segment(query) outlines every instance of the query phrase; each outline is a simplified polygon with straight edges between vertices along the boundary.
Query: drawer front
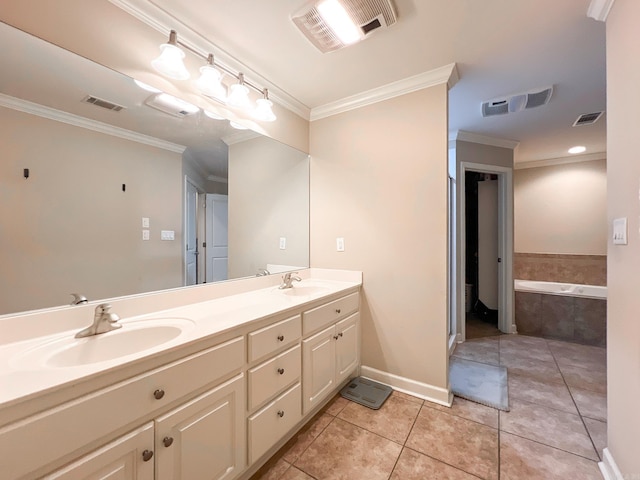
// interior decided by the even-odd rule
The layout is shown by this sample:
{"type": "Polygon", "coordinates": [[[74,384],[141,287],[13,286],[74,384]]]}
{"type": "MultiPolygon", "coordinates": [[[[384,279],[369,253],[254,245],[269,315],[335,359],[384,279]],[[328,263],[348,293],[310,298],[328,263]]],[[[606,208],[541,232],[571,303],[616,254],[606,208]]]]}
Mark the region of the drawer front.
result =
{"type": "Polygon", "coordinates": [[[294,347],[248,371],[249,385],[248,408],[252,410],[260,405],[295,381],[300,378],[301,370],[301,348],[299,344],[294,347]]]}
{"type": "Polygon", "coordinates": [[[358,310],[359,306],[359,295],[357,292],[344,297],[316,308],[303,313],[303,335],[306,335],[321,328],[337,321],[358,310]]]}
{"type": "Polygon", "coordinates": [[[132,378],[7,426],[0,430],[0,472],[8,478],[17,478],[42,467],[100,438],[121,427],[133,422],[155,410],[235,370],[240,370],[245,359],[244,337],[237,338],[138,376],[132,378]]]}
{"type": "Polygon", "coordinates": [[[300,421],[301,417],[301,385],[298,383],[271,403],[251,417],[249,419],[249,462],[252,463],[262,456],[266,452],[300,421]]]}
{"type": "Polygon", "coordinates": [[[286,345],[298,340],[301,336],[301,316],[297,315],[261,329],[250,333],[248,337],[249,362],[252,362],[275,352],[286,345]]]}

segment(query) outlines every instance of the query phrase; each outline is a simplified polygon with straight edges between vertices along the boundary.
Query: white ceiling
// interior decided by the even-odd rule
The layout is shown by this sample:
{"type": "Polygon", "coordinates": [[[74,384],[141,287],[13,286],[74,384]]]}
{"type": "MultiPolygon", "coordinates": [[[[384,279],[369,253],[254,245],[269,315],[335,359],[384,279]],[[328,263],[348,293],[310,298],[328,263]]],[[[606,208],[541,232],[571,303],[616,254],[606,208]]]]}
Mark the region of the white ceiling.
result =
{"type": "Polygon", "coordinates": [[[606,147],[606,116],[592,126],[570,127],[579,114],[605,110],[605,24],[586,17],[590,0],[395,0],[398,22],[386,30],[377,32],[365,41],[332,53],[322,54],[300,33],[289,18],[307,0],[189,0],[137,0],[131,3],[152,3],[249,67],[312,110],[335,101],[455,62],[461,79],[450,92],[450,134],[463,130],[486,136],[519,141],[515,160],[521,162],[566,157],[568,147],[579,144],[587,146],[587,154],[604,152],[606,147]],[[549,105],[499,117],[483,118],[479,110],[482,101],[551,85],[555,88],[549,105]]]}

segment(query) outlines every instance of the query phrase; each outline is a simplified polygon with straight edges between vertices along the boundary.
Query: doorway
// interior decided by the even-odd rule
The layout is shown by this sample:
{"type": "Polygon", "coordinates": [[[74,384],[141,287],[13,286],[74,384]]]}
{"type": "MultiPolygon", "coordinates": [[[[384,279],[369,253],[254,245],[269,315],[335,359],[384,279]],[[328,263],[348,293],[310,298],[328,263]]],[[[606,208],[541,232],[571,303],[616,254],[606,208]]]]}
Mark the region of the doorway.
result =
{"type": "MultiPolygon", "coordinates": [[[[450,346],[455,342],[463,342],[467,338],[466,317],[470,301],[473,310],[477,298],[481,298],[478,287],[481,282],[475,278],[481,274],[487,278],[497,277],[497,285],[492,290],[496,313],[487,312],[497,317],[496,328],[503,333],[515,333],[513,317],[513,277],[512,273],[513,241],[513,191],[512,168],[466,162],[460,162],[455,171],[455,178],[450,179],[450,187],[454,190],[450,199],[451,246],[450,265],[451,276],[455,279],[451,282],[452,294],[450,326],[452,331],[450,346]],[[467,210],[468,191],[467,172],[475,172],[471,177],[494,179],[494,183],[486,190],[495,192],[485,196],[497,198],[497,210],[494,215],[497,228],[487,227],[488,222],[482,221],[488,232],[478,231],[478,221],[468,221],[467,210]],[[483,268],[481,273],[479,266],[479,248],[477,258],[474,246],[467,251],[467,232],[473,232],[477,238],[492,231],[497,238],[497,247],[486,246],[488,253],[483,253],[483,268]],[[467,278],[470,271],[472,282],[467,278]]],[[[485,286],[490,287],[491,280],[485,280],[485,286]]],[[[483,289],[482,297],[489,298],[483,289]]]]}

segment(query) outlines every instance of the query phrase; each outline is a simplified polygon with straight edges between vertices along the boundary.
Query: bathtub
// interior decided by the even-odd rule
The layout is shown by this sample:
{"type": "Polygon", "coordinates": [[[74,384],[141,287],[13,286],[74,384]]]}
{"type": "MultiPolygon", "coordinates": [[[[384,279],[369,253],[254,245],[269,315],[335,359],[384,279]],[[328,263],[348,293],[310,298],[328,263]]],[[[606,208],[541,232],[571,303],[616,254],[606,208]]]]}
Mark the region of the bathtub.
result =
{"type": "Polygon", "coordinates": [[[550,282],[523,280],[514,280],[514,288],[516,292],[524,292],[566,296],[587,298],[596,299],[607,299],[607,286],[599,286],[550,282]]]}

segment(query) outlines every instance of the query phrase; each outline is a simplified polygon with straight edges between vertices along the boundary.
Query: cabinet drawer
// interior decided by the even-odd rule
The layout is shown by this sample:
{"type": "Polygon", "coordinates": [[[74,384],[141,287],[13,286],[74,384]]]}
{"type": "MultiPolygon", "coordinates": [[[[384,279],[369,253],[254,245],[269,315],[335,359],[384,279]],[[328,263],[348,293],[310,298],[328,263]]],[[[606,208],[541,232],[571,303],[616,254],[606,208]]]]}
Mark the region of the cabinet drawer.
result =
{"type": "Polygon", "coordinates": [[[251,417],[249,419],[249,462],[252,463],[262,456],[266,452],[292,428],[301,420],[301,385],[298,383],[271,403],[251,417]]]}
{"type": "Polygon", "coordinates": [[[252,362],[272,353],[292,342],[298,340],[301,336],[301,319],[300,314],[261,329],[250,333],[248,337],[249,362],[252,362]]]}
{"type": "Polygon", "coordinates": [[[137,420],[193,391],[198,389],[235,370],[240,370],[244,363],[244,337],[237,338],[172,363],[24,419],[0,429],[0,472],[8,478],[16,478],[38,469],[124,426],[137,420]]]}
{"type": "Polygon", "coordinates": [[[249,382],[249,390],[248,405],[251,411],[278,393],[284,388],[299,379],[301,371],[301,350],[300,345],[296,345],[295,347],[265,362],[254,368],[249,370],[248,374],[249,382]]]}
{"type": "Polygon", "coordinates": [[[316,308],[303,313],[303,335],[306,335],[340,319],[358,310],[359,306],[359,295],[357,292],[344,297],[316,308]]]}

